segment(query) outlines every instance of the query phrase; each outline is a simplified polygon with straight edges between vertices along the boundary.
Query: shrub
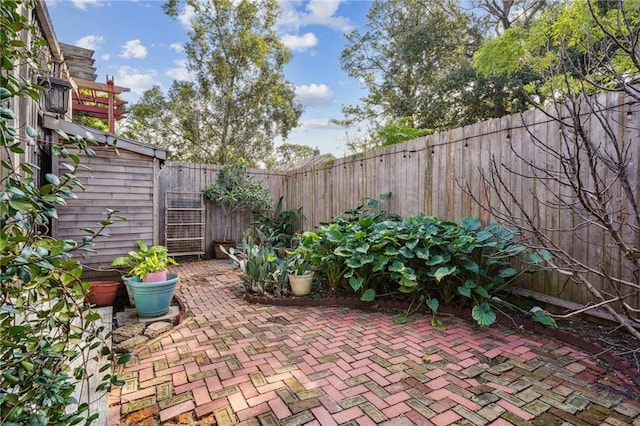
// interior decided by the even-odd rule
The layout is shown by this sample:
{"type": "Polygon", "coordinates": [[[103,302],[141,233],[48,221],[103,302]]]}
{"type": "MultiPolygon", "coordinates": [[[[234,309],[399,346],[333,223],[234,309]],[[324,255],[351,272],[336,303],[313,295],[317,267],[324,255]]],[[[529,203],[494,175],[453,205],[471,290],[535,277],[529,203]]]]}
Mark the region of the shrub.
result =
{"type": "Polygon", "coordinates": [[[245,289],[249,292],[253,292],[263,295],[268,293],[280,296],[285,295],[288,289],[287,272],[287,263],[278,257],[272,246],[256,244],[252,230],[246,230],[243,236],[242,250],[237,250],[231,247],[229,251],[222,248],[239,267],[243,273],[241,277],[245,285],[245,289]]]}
{"type": "MultiPolygon", "coordinates": [[[[335,291],[346,283],[364,301],[371,301],[381,294],[399,293],[414,301],[425,302],[434,314],[433,325],[440,326],[436,313],[441,302],[446,305],[471,306],[473,318],[482,326],[491,325],[496,319],[493,307],[501,302],[506,290],[515,285],[522,274],[532,270],[531,266],[540,255],[536,253],[529,257],[526,249],[514,241],[515,232],[498,224],[490,224],[483,228],[479,219],[467,218],[457,223],[422,214],[403,219],[380,210],[380,200],[367,199],[367,203],[346,212],[332,221],[321,225],[318,231],[303,233],[298,251],[327,276],[331,290],[335,291]],[[522,259],[527,266],[520,271],[515,267],[522,259]]],[[[550,318],[538,313],[533,318],[544,323],[551,324],[550,318]]],[[[386,199],[391,194],[384,194],[381,199],[386,199]]]]}
{"type": "MultiPolygon", "coordinates": [[[[46,46],[42,39],[30,46],[25,46],[22,31],[37,32],[28,19],[29,13],[21,14],[20,6],[32,11],[35,2],[0,2],[1,51],[3,60],[0,66],[0,148],[3,152],[0,176],[0,284],[2,299],[0,306],[0,424],[58,425],[89,424],[97,418],[98,413],[90,413],[87,403],[78,405],[72,394],[81,381],[87,380],[86,362],[91,349],[106,357],[103,372],[108,368],[113,357],[104,341],[106,330],[97,324],[100,317],[85,301],[90,285],[81,281],[82,266],[75,256],[79,250],[89,250],[94,238],[99,237],[117,215],[115,211],[109,211],[97,230],[86,229],[87,234],[81,242],[49,237],[47,231],[51,220],[57,218],[57,206],[65,206],[67,197],[75,197],[73,190],[81,186],[75,173],[81,167],[78,151],[90,156],[94,154],[85,139],[60,133],[61,144],[51,146],[52,154],[58,156],[61,167],[65,172],[60,177],[49,173],[40,187],[35,184],[36,165],[28,163],[14,163],[24,152],[17,130],[12,123],[15,118],[11,106],[16,98],[38,100],[40,90],[13,70],[18,64],[31,63],[37,46],[46,46]],[[74,360],[80,361],[76,367],[71,367],[74,360]]],[[[124,384],[106,372],[97,390],[107,392],[110,384],[124,384]]],[[[27,135],[37,141],[38,135],[34,129],[26,127],[27,135]]],[[[123,356],[117,361],[125,362],[129,356],[123,356]]]]}

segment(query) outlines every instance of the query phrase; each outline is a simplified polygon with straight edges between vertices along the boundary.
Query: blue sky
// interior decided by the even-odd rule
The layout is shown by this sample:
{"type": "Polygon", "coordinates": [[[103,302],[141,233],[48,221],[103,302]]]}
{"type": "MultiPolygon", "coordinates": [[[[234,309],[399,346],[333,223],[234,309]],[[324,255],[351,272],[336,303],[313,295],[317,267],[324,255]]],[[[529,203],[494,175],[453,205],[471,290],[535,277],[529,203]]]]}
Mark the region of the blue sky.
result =
{"type": "MultiPolygon", "coordinates": [[[[173,79],[188,79],[182,47],[188,40],[188,13],[175,20],[163,14],[161,1],[46,0],[58,41],[95,50],[94,57],[98,82],[105,82],[107,75],[114,76],[116,85],[131,88],[131,92],[123,94],[125,101],[135,102],[145,90],[158,83],[165,90],[170,87],[173,79]]],[[[329,119],[343,117],[340,110],[343,105],[356,104],[363,93],[358,81],[350,77],[340,69],[339,58],[345,42],[344,34],[365,24],[370,1],[313,0],[281,0],[282,15],[277,30],[283,42],[290,48],[293,58],[285,70],[285,76],[296,88],[297,98],[306,106],[299,127],[291,132],[287,142],[318,147],[322,153],[332,153],[339,157],[346,155],[346,138],[354,138],[357,132],[339,127],[330,124],[329,119]]]]}

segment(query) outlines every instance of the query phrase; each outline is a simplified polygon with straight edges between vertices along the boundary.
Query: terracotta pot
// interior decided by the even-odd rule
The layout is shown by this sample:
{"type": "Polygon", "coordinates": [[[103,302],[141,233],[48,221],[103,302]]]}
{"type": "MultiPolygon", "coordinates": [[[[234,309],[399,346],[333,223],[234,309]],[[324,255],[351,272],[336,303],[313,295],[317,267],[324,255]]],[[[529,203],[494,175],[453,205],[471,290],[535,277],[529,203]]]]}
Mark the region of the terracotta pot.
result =
{"type": "Polygon", "coordinates": [[[313,280],[314,276],[313,272],[302,275],[297,275],[289,274],[289,282],[291,289],[293,295],[298,297],[305,296],[309,295],[313,287],[313,280]]]}
{"type": "Polygon", "coordinates": [[[225,250],[229,251],[229,249],[235,247],[236,242],[232,240],[228,240],[218,241],[214,240],[212,244],[213,244],[214,253],[216,259],[229,259],[229,256],[220,249],[220,246],[224,246],[225,250]]]}
{"type": "Polygon", "coordinates": [[[114,304],[117,294],[119,286],[119,281],[91,281],[90,293],[87,298],[90,303],[96,306],[109,306],[114,304]]]}
{"type": "Polygon", "coordinates": [[[167,281],[167,271],[159,271],[161,272],[157,272],[147,273],[145,276],[142,280],[142,282],[148,283],[155,282],[162,282],[167,281]]]}

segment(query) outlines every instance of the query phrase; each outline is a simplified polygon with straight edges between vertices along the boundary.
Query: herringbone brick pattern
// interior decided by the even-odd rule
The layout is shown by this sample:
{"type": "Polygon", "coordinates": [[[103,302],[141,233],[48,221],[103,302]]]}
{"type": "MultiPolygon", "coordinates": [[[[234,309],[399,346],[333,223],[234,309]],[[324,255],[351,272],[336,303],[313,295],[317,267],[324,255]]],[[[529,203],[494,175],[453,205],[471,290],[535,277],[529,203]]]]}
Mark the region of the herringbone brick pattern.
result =
{"type": "Polygon", "coordinates": [[[409,324],[395,325],[391,314],[332,307],[278,307],[247,304],[241,297],[243,290],[236,270],[226,261],[205,261],[182,264],[177,270],[181,277],[180,294],[194,316],[137,353],[118,373],[127,383],[111,392],[110,424],[135,425],[177,424],[208,425],[338,425],[444,425],[523,424],[546,425],[640,425],[640,404],[632,386],[575,348],[548,339],[501,327],[482,329],[463,319],[446,316],[447,330],[432,329],[427,316],[413,315],[409,324]]]}

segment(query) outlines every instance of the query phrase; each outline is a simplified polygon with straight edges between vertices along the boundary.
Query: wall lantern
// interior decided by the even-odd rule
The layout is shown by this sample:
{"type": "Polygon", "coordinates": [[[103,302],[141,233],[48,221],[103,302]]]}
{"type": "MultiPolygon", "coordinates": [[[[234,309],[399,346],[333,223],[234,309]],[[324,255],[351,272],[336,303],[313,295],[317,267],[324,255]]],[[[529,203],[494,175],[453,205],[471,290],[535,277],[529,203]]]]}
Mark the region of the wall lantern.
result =
{"type": "Polygon", "coordinates": [[[71,89],[72,85],[67,81],[53,77],[48,77],[42,81],[40,85],[47,89],[44,93],[44,102],[46,111],[65,115],[68,110],[69,100],[69,90],[71,89]]]}

